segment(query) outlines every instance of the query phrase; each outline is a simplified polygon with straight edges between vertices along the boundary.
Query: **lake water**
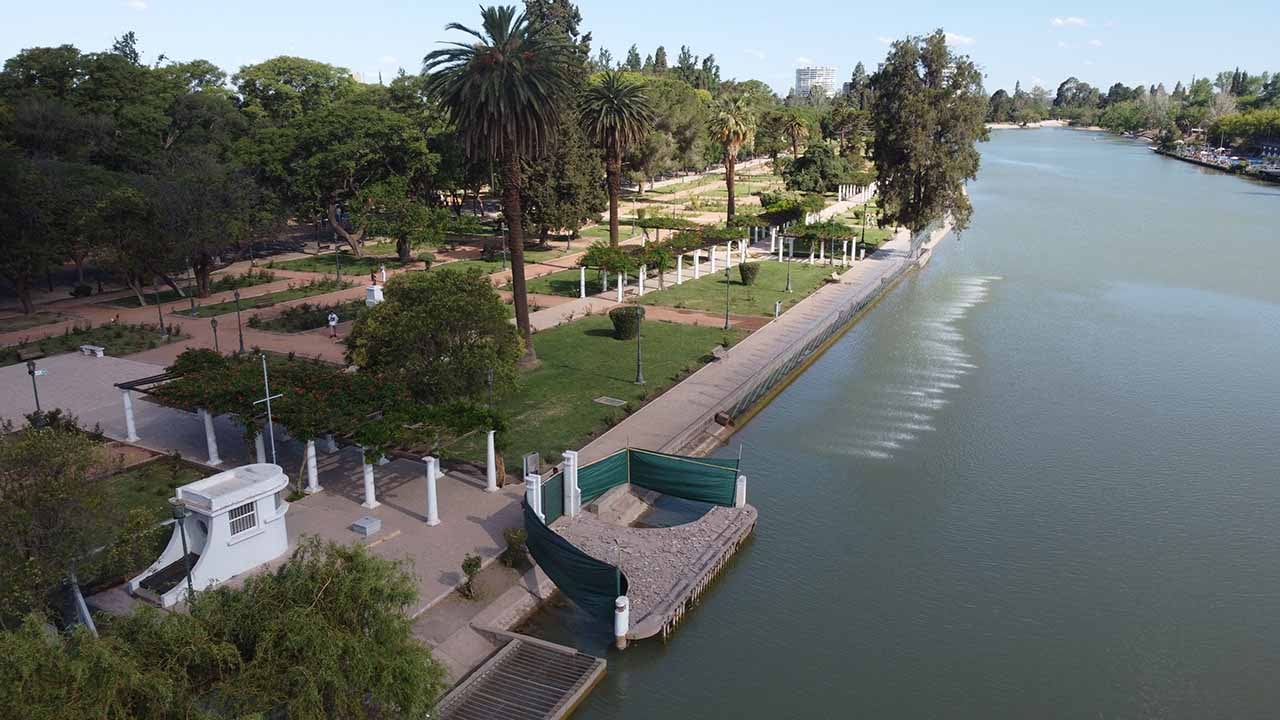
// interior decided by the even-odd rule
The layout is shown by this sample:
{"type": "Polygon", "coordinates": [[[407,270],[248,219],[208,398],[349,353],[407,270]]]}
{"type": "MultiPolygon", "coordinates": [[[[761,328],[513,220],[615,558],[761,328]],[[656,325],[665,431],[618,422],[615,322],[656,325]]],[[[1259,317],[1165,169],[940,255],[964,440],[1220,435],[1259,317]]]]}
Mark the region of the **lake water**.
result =
{"type": "MultiPolygon", "coordinates": [[[[754,538],[667,643],[645,642],[609,656],[608,676],[578,711],[578,718],[1263,718],[1280,714],[1280,196],[1280,190],[1156,156],[1140,144],[1083,131],[994,131],[972,190],[973,227],[941,245],[926,271],[912,275],[737,435],[725,455],[742,452],[751,501],[761,512],[754,538]]],[[[590,631],[562,608],[543,630],[595,653],[606,653],[607,631],[590,631]]]]}

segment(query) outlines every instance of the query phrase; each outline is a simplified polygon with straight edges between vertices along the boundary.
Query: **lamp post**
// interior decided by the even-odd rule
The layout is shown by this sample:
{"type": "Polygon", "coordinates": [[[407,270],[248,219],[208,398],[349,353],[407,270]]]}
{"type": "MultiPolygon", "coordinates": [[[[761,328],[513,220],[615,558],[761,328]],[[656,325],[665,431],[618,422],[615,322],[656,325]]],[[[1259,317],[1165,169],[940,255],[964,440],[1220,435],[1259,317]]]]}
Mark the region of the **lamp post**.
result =
{"type": "Polygon", "coordinates": [[[47,374],[47,370],[41,369],[37,369],[36,364],[34,360],[28,360],[27,365],[28,373],[31,377],[32,384],[37,416],[39,418],[43,418],[39,400],[36,376],[47,374]]]}
{"type": "Polygon", "coordinates": [[[213,333],[214,347],[216,353],[220,354],[219,342],[217,332],[217,327],[218,323],[216,318],[211,318],[210,321],[211,328],[213,333]]]}
{"type": "Polygon", "coordinates": [[[188,603],[194,596],[194,589],[191,577],[191,567],[185,527],[185,519],[188,515],[187,507],[177,498],[170,499],[173,518],[179,528],[182,546],[184,567],[186,572],[186,581],[188,588],[188,603]]]}
{"type": "Polygon", "coordinates": [[[233,291],[233,297],[235,302],[236,310],[237,327],[239,340],[239,352],[243,354],[245,350],[244,345],[243,334],[241,322],[241,307],[240,303],[241,297],[239,290],[237,289],[233,291]]]}
{"type": "Polygon", "coordinates": [[[794,251],[794,238],[788,238],[788,254],[787,267],[786,286],[785,293],[793,293],[792,285],[791,266],[794,251]]]}
{"type": "Polygon", "coordinates": [[[730,330],[730,286],[731,282],[730,267],[728,263],[728,258],[726,258],[725,276],[726,298],[725,313],[724,330],[730,330]]]}
{"type": "Polygon", "coordinates": [[[158,326],[162,336],[167,336],[167,332],[164,323],[160,297],[160,293],[158,285],[153,285],[158,318],[158,326]]]}
{"type": "Polygon", "coordinates": [[[282,396],[282,394],[271,395],[269,385],[266,353],[260,355],[262,363],[264,383],[264,398],[259,400],[254,401],[254,405],[265,403],[267,415],[267,423],[269,439],[271,444],[271,456],[273,465],[277,462],[276,457],[276,446],[274,440],[274,432],[272,412],[270,402],[271,400],[282,396]]]}
{"type": "Polygon", "coordinates": [[[643,308],[636,306],[637,319],[636,340],[636,377],[635,384],[640,385],[645,385],[645,380],[643,375],[642,362],[642,343],[641,339],[642,333],[642,323],[644,316],[644,312],[643,308]]]}

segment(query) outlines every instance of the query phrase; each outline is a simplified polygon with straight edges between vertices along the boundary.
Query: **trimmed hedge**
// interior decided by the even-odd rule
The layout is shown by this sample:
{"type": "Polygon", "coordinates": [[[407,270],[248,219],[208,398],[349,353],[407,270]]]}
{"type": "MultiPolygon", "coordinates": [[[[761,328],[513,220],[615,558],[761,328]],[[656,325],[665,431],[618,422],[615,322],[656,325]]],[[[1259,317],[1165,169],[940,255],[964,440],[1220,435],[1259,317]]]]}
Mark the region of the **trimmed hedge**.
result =
{"type": "Polygon", "coordinates": [[[609,311],[609,316],[614,328],[615,339],[626,340],[635,338],[639,331],[640,323],[645,314],[645,308],[638,306],[628,305],[615,308],[609,311]]]}
{"type": "Polygon", "coordinates": [[[760,267],[758,263],[745,263],[738,266],[741,278],[743,284],[749,286],[754,284],[760,271],[760,267]]]}

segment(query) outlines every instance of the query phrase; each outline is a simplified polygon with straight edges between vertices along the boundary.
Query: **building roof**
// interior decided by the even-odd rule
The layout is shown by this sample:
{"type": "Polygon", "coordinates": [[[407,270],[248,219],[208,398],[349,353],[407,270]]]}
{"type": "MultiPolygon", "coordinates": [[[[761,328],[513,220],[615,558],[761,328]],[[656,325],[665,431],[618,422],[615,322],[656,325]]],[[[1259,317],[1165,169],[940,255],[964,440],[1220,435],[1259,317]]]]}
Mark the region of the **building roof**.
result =
{"type": "Polygon", "coordinates": [[[280,466],[268,463],[241,466],[177,488],[177,496],[187,506],[204,514],[218,514],[228,509],[276,492],[288,484],[288,479],[280,466]]]}

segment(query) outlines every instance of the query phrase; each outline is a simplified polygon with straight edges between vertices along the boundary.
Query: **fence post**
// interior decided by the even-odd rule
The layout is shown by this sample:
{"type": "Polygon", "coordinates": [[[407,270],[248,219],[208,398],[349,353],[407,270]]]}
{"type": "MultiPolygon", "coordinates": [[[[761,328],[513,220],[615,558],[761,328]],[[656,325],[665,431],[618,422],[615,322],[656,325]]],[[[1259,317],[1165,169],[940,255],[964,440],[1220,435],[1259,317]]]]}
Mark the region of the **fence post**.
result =
{"type": "Polygon", "coordinates": [[[580,298],[585,299],[586,297],[586,279],[585,277],[586,267],[584,266],[580,268],[580,298]]]}
{"type": "Polygon", "coordinates": [[[532,473],[525,476],[526,492],[526,501],[535,514],[541,520],[545,523],[545,517],[542,510],[542,489],[541,476],[537,474],[532,473]]]}
{"type": "Polygon", "coordinates": [[[570,517],[576,517],[580,511],[581,493],[578,484],[578,465],[579,461],[577,451],[566,451],[562,454],[564,458],[563,471],[563,486],[565,514],[570,517]]]}
{"type": "Polygon", "coordinates": [[[745,506],[746,502],[746,485],[747,479],[745,475],[739,475],[736,481],[734,507],[741,508],[745,506]]]}
{"type": "Polygon", "coordinates": [[[622,650],[626,649],[627,645],[627,633],[629,630],[629,600],[627,596],[623,595],[615,599],[614,633],[615,639],[615,645],[617,649],[622,650]]]}
{"type": "Polygon", "coordinates": [[[683,279],[683,253],[677,257],[677,271],[676,284],[678,285],[682,283],[683,279]]]}

